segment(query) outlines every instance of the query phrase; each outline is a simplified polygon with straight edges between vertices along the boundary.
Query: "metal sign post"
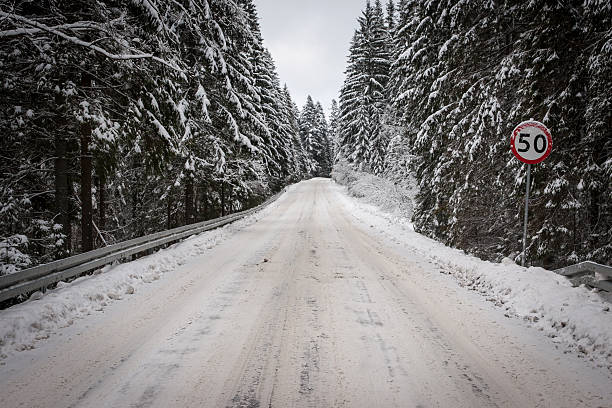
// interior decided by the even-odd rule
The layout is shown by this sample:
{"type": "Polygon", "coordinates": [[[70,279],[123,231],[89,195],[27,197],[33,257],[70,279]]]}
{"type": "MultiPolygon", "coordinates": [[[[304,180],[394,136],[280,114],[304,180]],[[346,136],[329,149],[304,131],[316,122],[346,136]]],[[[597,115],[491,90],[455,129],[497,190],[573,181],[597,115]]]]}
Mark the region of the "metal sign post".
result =
{"type": "Polygon", "coordinates": [[[525,202],[525,207],[523,237],[522,266],[526,265],[527,237],[528,214],[531,171],[531,165],[539,163],[548,157],[552,149],[552,138],[550,132],[546,126],[539,122],[531,120],[519,124],[514,130],[511,137],[511,149],[516,158],[527,164],[527,172],[525,202]]]}
{"type": "Polygon", "coordinates": [[[527,164],[527,177],[526,184],[525,205],[524,220],[523,239],[523,243],[522,260],[521,265],[525,267],[526,253],[527,230],[528,216],[529,196],[530,186],[530,182],[531,164],[527,164]]]}

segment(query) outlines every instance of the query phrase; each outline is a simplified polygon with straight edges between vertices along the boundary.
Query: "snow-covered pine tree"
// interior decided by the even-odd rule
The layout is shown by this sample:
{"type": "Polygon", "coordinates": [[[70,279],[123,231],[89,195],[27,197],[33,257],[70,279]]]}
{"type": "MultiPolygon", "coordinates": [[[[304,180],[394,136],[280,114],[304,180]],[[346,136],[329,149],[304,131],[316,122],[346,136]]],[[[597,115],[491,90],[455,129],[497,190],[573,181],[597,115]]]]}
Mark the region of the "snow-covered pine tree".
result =
{"type": "Polygon", "coordinates": [[[283,116],[286,122],[286,126],[290,129],[289,133],[291,138],[292,168],[293,180],[299,180],[308,177],[310,172],[308,154],[302,142],[299,123],[299,110],[290,95],[287,85],[284,85],[282,92],[283,116]]]}
{"type": "Polygon", "coordinates": [[[585,42],[590,45],[582,51],[581,57],[585,64],[580,66],[585,68],[585,81],[584,94],[574,96],[584,98],[585,102],[583,139],[580,144],[589,147],[584,157],[579,181],[576,187],[576,192],[581,198],[581,206],[575,211],[581,215],[576,217],[574,247],[580,249],[570,256],[572,261],[584,258],[599,260],[610,265],[612,260],[612,95],[610,91],[612,74],[612,1],[586,1],[584,5],[583,23],[581,25],[585,42]],[[585,220],[587,224],[582,224],[581,220],[585,220]],[[585,241],[589,245],[580,245],[585,241]]]}
{"type": "Polygon", "coordinates": [[[329,177],[331,174],[332,165],[331,144],[329,138],[329,129],[322,104],[318,101],[315,105],[315,111],[316,113],[314,127],[318,146],[320,146],[318,151],[314,152],[312,159],[318,163],[319,171],[316,175],[320,177],[329,177]]]}
{"type": "Polygon", "coordinates": [[[151,1],[120,4],[100,0],[86,9],[77,1],[23,2],[15,6],[0,5],[0,51],[5,90],[0,97],[0,126],[5,136],[0,142],[7,157],[1,164],[0,268],[4,273],[66,255],[92,236],[91,244],[97,246],[225,213],[257,202],[271,179],[300,179],[302,172],[289,177],[282,172],[294,171],[296,153],[290,139],[297,137],[296,110],[288,93],[281,91],[270,57],[266,56],[253,21],[257,19],[249,1],[228,0],[177,2],[151,1]],[[263,90],[267,90],[284,122],[277,138],[273,139],[264,113],[263,90]],[[261,163],[274,150],[277,170],[267,170],[261,163]],[[257,83],[256,70],[271,81],[257,83]],[[291,135],[281,134],[291,128],[291,135]]]}
{"type": "Polygon", "coordinates": [[[269,132],[261,134],[262,144],[258,155],[271,178],[270,181],[274,190],[277,190],[288,176],[287,169],[290,154],[287,134],[282,122],[280,98],[280,82],[278,78],[272,57],[264,47],[255,6],[251,0],[244,0],[244,7],[247,12],[253,38],[252,51],[250,61],[253,68],[252,73],[255,87],[260,95],[261,112],[269,132]]]}
{"type": "Polygon", "coordinates": [[[303,145],[308,157],[308,173],[313,176],[321,172],[320,165],[315,158],[322,149],[317,132],[316,124],[317,120],[317,113],[314,101],[310,95],[308,95],[306,103],[300,113],[299,122],[299,128],[302,145],[303,145]]]}
{"type": "Polygon", "coordinates": [[[361,90],[363,83],[359,68],[363,65],[361,56],[360,43],[360,39],[361,35],[360,31],[356,31],[352,39],[348,59],[348,65],[345,71],[345,79],[340,94],[339,138],[340,149],[338,153],[338,161],[347,160],[355,166],[362,169],[368,152],[366,148],[368,143],[366,136],[369,130],[366,126],[366,116],[364,96],[361,90]]]}
{"type": "Polygon", "coordinates": [[[217,191],[221,198],[221,211],[226,214],[230,208],[240,208],[241,202],[248,201],[251,194],[265,195],[269,188],[264,166],[258,154],[265,143],[263,137],[269,138],[269,130],[265,122],[261,105],[261,92],[255,85],[253,74],[254,70],[252,57],[258,44],[258,39],[251,27],[251,17],[245,8],[246,2],[240,1],[228,1],[211,3],[211,13],[222,33],[222,53],[225,64],[219,73],[224,78],[218,83],[224,85],[220,97],[224,99],[218,106],[225,119],[223,134],[230,149],[226,157],[226,166],[217,177],[217,191]]]}
{"type": "Polygon", "coordinates": [[[315,103],[309,94],[306,103],[300,115],[299,122],[300,132],[302,143],[307,153],[308,157],[310,172],[311,176],[328,177],[330,176],[332,164],[328,125],[325,116],[323,108],[320,102],[315,103]]]}
{"type": "Polygon", "coordinates": [[[509,152],[509,134],[516,124],[533,116],[551,127],[555,141],[554,153],[543,163],[533,167],[529,257],[536,264],[556,266],[582,259],[593,259],[609,263],[610,255],[609,237],[611,221],[607,205],[609,201],[610,99],[602,96],[599,84],[609,84],[608,63],[611,54],[601,46],[609,36],[609,6],[596,2],[573,8],[543,1],[520,4],[495,4],[479,1],[424,3],[406,0],[399,3],[399,20],[394,39],[394,60],[389,88],[394,109],[405,130],[405,141],[410,148],[412,166],[422,188],[414,222],[419,229],[446,242],[491,258],[517,254],[520,249],[522,202],[524,191],[524,167],[509,152]]]}
{"type": "Polygon", "coordinates": [[[595,256],[597,260],[607,263],[611,261],[610,230],[612,226],[612,216],[609,211],[610,184],[609,169],[606,177],[606,161],[610,161],[612,126],[609,94],[605,99],[608,103],[599,103],[601,95],[593,81],[611,84],[611,77],[604,78],[601,73],[610,72],[611,52],[598,44],[610,39],[609,12],[606,19],[594,3],[587,2],[580,7],[572,8],[562,4],[541,1],[529,3],[524,12],[531,18],[539,17],[538,24],[525,29],[516,43],[513,53],[520,57],[519,69],[528,75],[523,76],[510,117],[515,121],[522,115],[539,118],[551,128],[554,135],[553,154],[544,162],[534,167],[535,175],[532,187],[534,191],[533,216],[530,220],[530,256],[545,265],[560,266],[569,259],[574,261],[595,256]],[[601,67],[589,64],[595,53],[600,61],[608,60],[601,67]],[[599,25],[607,20],[607,30],[599,25]],[[540,10],[545,7],[547,11],[543,17],[540,10]]]}
{"type": "Polygon", "coordinates": [[[329,138],[331,146],[331,153],[332,163],[336,163],[338,159],[337,155],[340,149],[339,120],[339,115],[340,115],[338,103],[335,99],[332,99],[331,104],[329,126],[329,138]]]}
{"type": "MultiPolygon", "coordinates": [[[[81,242],[85,250],[92,246],[92,174],[94,167],[101,170],[113,165],[112,147],[117,136],[116,120],[121,109],[111,102],[119,93],[122,85],[116,79],[118,70],[104,61],[125,58],[126,47],[113,27],[117,22],[114,8],[108,8],[103,4],[86,11],[72,3],[51,1],[43,5],[25,2],[13,7],[0,7],[1,20],[0,35],[3,39],[1,50],[11,55],[6,61],[18,63],[19,69],[10,63],[3,66],[7,80],[3,100],[9,104],[19,103],[17,122],[21,130],[9,125],[6,141],[14,135],[20,138],[25,151],[35,156],[37,176],[20,190],[26,209],[32,201],[29,197],[36,197],[33,214],[20,216],[20,230],[35,240],[28,250],[35,256],[37,262],[64,256],[73,249],[71,223],[75,214],[73,207],[80,208],[81,230],[81,242]],[[80,163],[77,171],[74,160],[80,163]],[[39,141],[48,143],[44,148],[39,141]]],[[[138,53],[129,52],[129,59],[146,58],[138,53]]]]}
{"type": "Polygon", "coordinates": [[[380,1],[376,1],[374,8],[368,0],[365,9],[358,20],[360,26],[356,31],[351,44],[346,72],[346,77],[340,93],[340,122],[341,148],[340,155],[345,158],[356,167],[379,173],[383,171],[385,142],[380,137],[380,121],[387,104],[385,89],[387,85],[389,74],[389,47],[390,39],[385,24],[384,15],[380,1]]]}
{"type": "Polygon", "coordinates": [[[391,35],[392,36],[395,29],[396,24],[395,23],[396,16],[395,9],[395,4],[393,0],[389,0],[387,3],[386,8],[386,12],[387,12],[385,21],[387,30],[388,30],[390,36],[391,35]]]}
{"type": "MultiPolygon", "coordinates": [[[[294,171],[294,156],[292,139],[299,138],[299,130],[292,125],[293,113],[287,111],[287,106],[284,100],[284,90],[280,87],[280,82],[271,54],[266,50],[267,59],[271,73],[273,90],[271,97],[270,103],[273,108],[267,113],[268,117],[268,125],[270,129],[275,131],[276,137],[273,147],[276,152],[275,158],[279,164],[280,172],[277,177],[278,181],[277,184],[285,185],[288,181],[293,179],[297,175],[294,171]]],[[[294,103],[290,99],[290,104],[294,103]]],[[[291,99],[290,95],[287,96],[291,99]]]]}

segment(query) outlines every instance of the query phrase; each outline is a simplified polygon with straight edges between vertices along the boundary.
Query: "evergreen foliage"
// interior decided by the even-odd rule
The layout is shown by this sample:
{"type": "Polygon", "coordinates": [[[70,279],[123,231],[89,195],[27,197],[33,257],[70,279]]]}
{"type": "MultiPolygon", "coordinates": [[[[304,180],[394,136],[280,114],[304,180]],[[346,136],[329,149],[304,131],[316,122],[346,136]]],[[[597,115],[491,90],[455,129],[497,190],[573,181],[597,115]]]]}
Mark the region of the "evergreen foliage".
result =
{"type": "MultiPolygon", "coordinates": [[[[490,259],[512,256],[518,259],[521,249],[523,204],[525,187],[525,166],[511,155],[509,143],[511,131],[519,122],[532,118],[542,121],[551,129],[554,141],[552,154],[543,163],[533,166],[529,221],[528,259],[532,264],[555,267],[588,259],[607,264],[612,262],[611,160],[612,142],[611,98],[612,74],[612,7],[609,1],[589,1],[577,6],[544,0],[524,1],[428,1],[402,0],[395,6],[395,26],[386,23],[392,35],[390,74],[380,106],[387,104],[392,107],[374,120],[364,106],[364,55],[373,55],[364,51],[364,22],[373,9],[368,2],[352,43],[341,100],[340,131],[344,157],[370,171],[379,172],[373,163],[372,138],[365,129],[377,128],[384,145],[384,175],[395,180],[409,180],[408,169],[417,179],[421,190],[413,221],[419,230],[435,238],[490,259]]],[[[375,48],[384,55],[386,46],[382,42],[375,48]]]]}
{"type": "Polygon", "coordinates": [[[385,91],[389,76],[390,55],[389,50],[390,39],[385,24],[385,18],[380,1],[377,0],[374,7],[368,1],[366,7],[358,21],[359,27],[356,31],[351,44],[346,72],[346,78],[340,93],[340,116],[339,120],[340,158],[345,158],[356,168],[370,170],[378,174],[384,170],[384,151],[387,142],[381,138],[380,126],[387,102],[385,91]]]}
{"type": "Polygon", "coordinates": [[[0,73],[3,89],[0,98],[0,154],[0,275],[95,247],[192,222],[211,218],[250,206],[287,184],[307,175],[297,127],[297,111],[287,90],[282,88],[271,56],[263,46],[255,5],[249,0],[222,0],[97,2],[47,0],[40,2],[3,2],[0,6],[0,73]]]}
{"type": "Polygon", "coordinates": [[[314,103],[312,97],[309,95],[306,103],[300,114],[299,123],[299,130],[302,144],[307,154],[308,164],[308,171],[312,176],[325,177],[329,177],[331,173],[332,162],[331,149],[329,138],[329,131],[323,108],[320,102],[314,103]]]}
{"type": "Polygon", "coordinates": [[[329,127],[329,140],[331,148],[330,147],[332,162],[337,163],[338,153],[340,150],[340,137],[339,130],[340,132],[339,115],[339,107],[337,101],[334,99],[332,99],[330,112],[329,127]]]}

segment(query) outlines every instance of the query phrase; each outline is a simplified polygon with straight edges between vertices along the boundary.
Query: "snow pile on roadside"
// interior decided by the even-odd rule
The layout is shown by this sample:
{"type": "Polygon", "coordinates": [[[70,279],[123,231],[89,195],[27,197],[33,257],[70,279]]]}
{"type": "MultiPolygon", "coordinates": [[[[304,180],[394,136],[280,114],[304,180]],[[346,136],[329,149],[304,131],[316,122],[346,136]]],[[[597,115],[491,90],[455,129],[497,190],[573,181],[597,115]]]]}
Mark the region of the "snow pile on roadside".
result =
{"type": "Polygon", "coordinates": [[[59,328],[70,326],[74,320],[101,310],[110,303],[132,294],[142,285],[158,280],[163,274],[173,271],[188,260],[223,242],[237,231],[255,222],[277,206],[278,200],[261,211],[218,229],[207,231],[160,250],[153,254],[127,263],[106,266],[93,275],[81,277],[69,283],[59,282],[57,287],[43,295],[39,292],[32,295],[28,301],[0,311],[0,360],[15,352],[34,348],[37,341],[47,338],[59,328]]]}
{"type": "MultiPolygon", "coordinates": [[[[492,263],[466,254],[460,250],[448,247],[414,231],[409,220],[384,212],[380,208],[349,198],[352,190],[338,186],[339,194],[349,211],[355,218],[392,245],[410,249],[435,261],[441,273],[452,275],[461,285],[478,292],[488,300],[505,310],[506,316],[521,318],[541,331],[555,343],[588,359],[598,366],[605,366],[612,372],[612,314],[609,303],[596,293],[584,287],[573,287],[566,278],[539,267],[523,268],[506,257],[501,263],[492,263]]],[[[372,202],[367,196],[364,201],[372,202]]]]}
{"type": "Polygon", "coordinates": [[[340,162],[333,167],[332,178],[338,183],[346,186],[350,195],[359,198],[368,203],[376,206],[389,214],[409,220],[412,216],[414,208],[414,199],[417,191],[416,180],[410,180],[406,182],[394,182],[368,173],[356,171],[350,168],[346,162],[340,162]]]}

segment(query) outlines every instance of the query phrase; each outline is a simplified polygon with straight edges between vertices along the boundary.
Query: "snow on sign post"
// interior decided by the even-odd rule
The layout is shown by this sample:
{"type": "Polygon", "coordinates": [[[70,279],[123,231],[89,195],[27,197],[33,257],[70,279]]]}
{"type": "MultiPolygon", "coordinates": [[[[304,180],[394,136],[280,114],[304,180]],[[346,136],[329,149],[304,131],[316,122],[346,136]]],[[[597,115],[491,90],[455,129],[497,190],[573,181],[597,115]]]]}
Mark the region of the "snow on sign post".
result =
{"type": "Polygon", "coordinates": [[[526,252],[527,228],[531,165],[539,163],[546,159],[552,150],[552,138],[550,132],[544,124],[533,120],[523,122],[516,126],[512,133],[511,140],[511,149],[516,158],[527,164],[527,173],[525,203],[524,225],[523,238],[522,266],[525,266],[526,252]]]}

